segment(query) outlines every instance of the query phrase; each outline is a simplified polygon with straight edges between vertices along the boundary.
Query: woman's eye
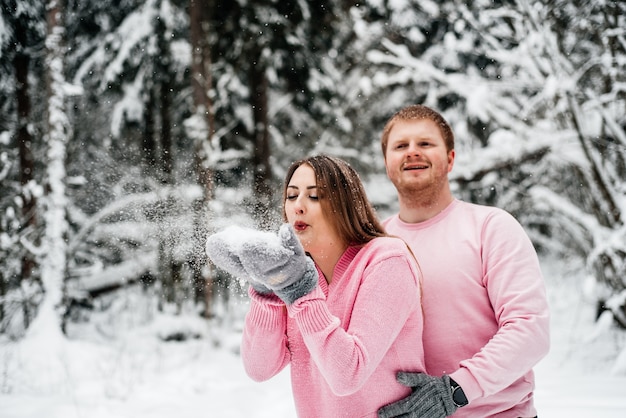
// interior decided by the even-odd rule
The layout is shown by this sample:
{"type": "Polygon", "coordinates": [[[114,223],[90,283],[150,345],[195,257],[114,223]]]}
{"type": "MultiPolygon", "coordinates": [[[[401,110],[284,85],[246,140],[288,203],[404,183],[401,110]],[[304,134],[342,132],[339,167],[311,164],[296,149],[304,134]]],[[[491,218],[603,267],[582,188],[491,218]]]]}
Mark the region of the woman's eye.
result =
{"type": "Polygon", "coordinates": [[[295,195],[287,195],[286,199],[289,200],[294,200],[299,196],[295,195]]]}
{"type": "Polygon", "coordinates": [[[312,200],[319,200],[319,197],[316,195],[311,195],[308,197],[312,200]]]}

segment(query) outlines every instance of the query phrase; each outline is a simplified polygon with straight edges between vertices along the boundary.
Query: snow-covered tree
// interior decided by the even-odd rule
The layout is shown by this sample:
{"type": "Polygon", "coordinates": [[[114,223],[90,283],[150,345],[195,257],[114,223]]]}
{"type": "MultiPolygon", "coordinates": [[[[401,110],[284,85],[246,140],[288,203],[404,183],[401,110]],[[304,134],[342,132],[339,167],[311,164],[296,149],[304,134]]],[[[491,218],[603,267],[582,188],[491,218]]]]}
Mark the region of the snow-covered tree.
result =
{"type": "Polygon", "coordinates": [[[46,170],[46,191],[43,211],[45,227],[42,243],[41,277],[44,293],[44,297],[35,320],[29,329],[31,335],[45,334],[49,337],[51,331],[61,335],[61,313],[64,284],[66,273],[67,248],[66,241],[68,231],[66,215],[67,199],[65,191],[66,171],[65,165],[66,145],[70,133],[69,122],[65,109],[66,87],[64,68],[64,42],[65,30],[63,18],[64,14],[64,5],[61,0],[49,0],[46,6],[47,26],[48,30],[45,42],[46,51],[47,85],[47,134],[45,140],[47,147],[46,170]]]}
{"type": "MultiPolygon", "coordinates": [[[[45,10],[43,2],[3,0],[0,30],[0,110],[0,314],[4,333],[11,318],[31,318],[43,292],[37,267],[26,282],[27,261],[31,262],[57,232],[42,229],[64,192],[67,217],[67,298],[62,300],[71,317],[76,302],[94,307],[111,291],[127,292],[134,285],[164,310],[190,309],[209,315],[219,312],[216,295],[228,295],[238,284],[207,266],[202,244],[207,233],[233,222],[270,228],[279,222],[279,184],[290,161],[310,153],[329,153],[348,159],[364,176],[384,176],[378,136],[387,117],[404,105],[421,102],[442,111],[452,124],[457,137],[457,162],[452,174],[456,194],[468,200],[504,207],[521,220],[540,250],[586,261],[596,298],[623,322],[625,161],[624,2],[447,0],[442,2],[410,0],[241,1],[157,0],[66,0],[65,17],[66,48],[63,63],[69,84],[83,88],[80,95],[64,96],[66,122],[65,153],[64,173],[47,154],[52,138],[59,138],[45,116],[50,111],[44,66],[45,10]]],[[[393,208],[395,195],[388,192],[372,195],[382,210],[393,208]]]]}
{"type": "Polygon", "coordinates": [[[42,223],[37,211],[38,197],[42,194],[40,167],[35,163],[41,155],[40,151],[42,126],[32,122],[42,117],[42,107],[34,97],[42,83],[42,72],[35,69],[42,67],[41,55],[46,29],[43,4],[39,1],[17,1],[7,0],[2,2],[0,18],[0,89],[4,92],[0,96],[0,106],[3,116],[0,121],[0,330],[13,335],[20,335],[24,328],[28,327],[35,314],[38,297],[42,295],[39,283],[40,270],[36,260],[36,247],[39,241],[42,223]]]}
{"type": "MultiPolygon", "coordinates": [[[[318,81],[324,77],[322,61],[331,47],[336,28],[336,19],[339,5],[332,1],[286,1],[278,2],[265,0],[252,2],[217,2],[212,16],[213,54],[216,58],[215,73],[216,116],[223,124],[215,129],[225,129],[218,137],[224,150],[241,150],[242,154],[230,154],[239,159],[238,165],[247,165],[246,172],[240,173],[241,169],[224,172],[226,176],[244,175],[251,178],[253,191],[251,206],[258,223],[266,229],[277,222],[275,187],[282,176],[280,172],[274,173],[274,168],[288,164],[289,160],[301,156],[313,147],[318,132],[316,119],[321,119],[317,96],[323,95],[326,87],[318,81]],[[290,144],[298,144],[294,152],[290,144]],[[286,146],[291,152],[282,153],[286,146]]],[[[224,166],[232,164],[233,158],[226,156],[224,166]]]]}
{"type": "Polygon", "coordinates": [[[95,154],[82,157],[89,149],[76,149],[77,156],[90,159],[101,170],[80,173],[86,179],[74,193],[87,196],[75,209],[77,234],[72,236],[70,245],[77,257],[69,264],[80,280],[95,272],[103,279],[90,281],[92,295],[145,277],[148,282],[156,281],[164,302],[180,306],[193,291],[188,283],[186,270],[197,246],[191,246],[193,211],[189,204],[196,198],[197,192],[186,193],[194,183],[194,149],[190,147],[182,124],[191,111],[188,74],[190,51],[187,33],[188,16],[183,4],[166,0],[125,1],[115,5],[95,2],[78,2],[74,5],[76,45],[70,58],[74,83],[85,86],[85,95],[76,103],[81,109],[94,109],[77,116],[76,138],[89,144],[95,154]],[[123,270],[127,271],[112,281],[110,272],[123,270]],[[97,203],[91,193],[95,184],[100,192],[97,203]],[[114,105],[107,108],[99,101],[100,96],[114,105]],[[98,126],[97,136],[91,130],[95,118],[98,126]],[[126,225],[120,228],[111,228],[111,224],[126,225]],[[97,141],[104,139],[105,148],[97,141]]]}
{"type": "Polygon", "coordinates": [[[569,257],[583,257],[598,285],[596,297],[604,302],[621,324],[626,324],[625,306],[626,236],[624,231],[625,137],[624,63],[626,55],[623,29],[626,6],[620,2],[556,2],[520,0],[513,3],[478,1],[470,3],[454,1],[431,5],[430,14],[441,20],[442,40],[413,50],[409,41],[388,35],[379,49],[370,52],[369,59],[381,69],[372,79],[376,86],[406,99],[412,95],[421,102],[444,111],[457,133],[457,163],[453,175],[460,194],[473,201],[501,206],[515,214],[528,228],[539,248],[569,257]]]}
{"type": "Polygon", "coordinates": [[[209,267],[202,249],[209,229],[209,205],[214,196],[214,165],[212,161],[220,151],[213,140],[215,129],[215,114],[213,100],[213,72],[210,40],[211,12],[215,6],[213,1],[205,2],[198,0],[189,0],[189,39],[191,51],[190,78],[191,84],[192,104],[191,115],[185,122],[186,134],[193,141],[194,157],[194,172],[196,180],[202,191],[201,195],[193,205],[193,215],[194,219],[193,234],[194,248],[199,249],[193,252],[190,261],[196,297],[205,301],[204,315],[208,317],[212,315],[213,278],[209,271],[209,267]]]}

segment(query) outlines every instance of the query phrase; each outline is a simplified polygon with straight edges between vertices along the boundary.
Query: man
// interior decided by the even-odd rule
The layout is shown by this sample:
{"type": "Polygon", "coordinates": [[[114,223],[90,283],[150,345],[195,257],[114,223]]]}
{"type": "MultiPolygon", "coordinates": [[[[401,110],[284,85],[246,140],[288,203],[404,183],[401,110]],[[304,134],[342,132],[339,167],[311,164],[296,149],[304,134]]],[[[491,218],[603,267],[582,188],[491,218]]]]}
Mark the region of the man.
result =
{"type": "Polygon", "coordinates": [[[535,417],[537,413],[533,403],[534,378],[532,367],[547,354],[549,347],[549,313],[543,280],[537,255],[528,237],[518,222],[509,214],[501,209],[462,202],[452,195],[448,179],[455,158],[454,135],[448,123],[439,113],[425,106],[413,105],[401,110],[389,119],[382,134],[382,147],[387,174],[398,191],[399,213],[384,221],[387,232],[403,238],[413,251],[423,272],[424,348],[427,374],[399,372],[397,378],[399,382],[414,389],[409,397],[380,409],[379,417],[465,417],[535,417]]]}

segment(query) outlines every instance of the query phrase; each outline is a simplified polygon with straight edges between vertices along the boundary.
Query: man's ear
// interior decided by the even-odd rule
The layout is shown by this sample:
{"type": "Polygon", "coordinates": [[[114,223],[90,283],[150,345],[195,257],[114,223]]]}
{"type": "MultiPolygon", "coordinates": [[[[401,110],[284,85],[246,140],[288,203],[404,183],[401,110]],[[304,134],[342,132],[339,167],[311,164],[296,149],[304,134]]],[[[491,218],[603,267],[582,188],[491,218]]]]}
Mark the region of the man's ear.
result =
{"type": "Polygon", "coordinates": [[[451,172],[454,164],[455,156],[455,150],[453,149],[448,152],[448,173],[451,172]]]}

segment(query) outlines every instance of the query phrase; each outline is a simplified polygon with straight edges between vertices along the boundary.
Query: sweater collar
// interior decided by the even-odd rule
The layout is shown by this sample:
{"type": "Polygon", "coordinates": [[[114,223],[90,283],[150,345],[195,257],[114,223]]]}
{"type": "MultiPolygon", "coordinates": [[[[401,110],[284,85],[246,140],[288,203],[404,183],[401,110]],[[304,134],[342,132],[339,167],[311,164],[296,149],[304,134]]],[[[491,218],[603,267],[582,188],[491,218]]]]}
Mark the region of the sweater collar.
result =
{"type": "Polygon", "coordinates": [[[337,278],[342,277],[352,261],[353,261],[357,254],[365,245],[350,245],[342,255],[338,261],[334,269],[333,277],[333,281],[337,278]]]}

